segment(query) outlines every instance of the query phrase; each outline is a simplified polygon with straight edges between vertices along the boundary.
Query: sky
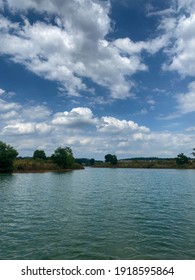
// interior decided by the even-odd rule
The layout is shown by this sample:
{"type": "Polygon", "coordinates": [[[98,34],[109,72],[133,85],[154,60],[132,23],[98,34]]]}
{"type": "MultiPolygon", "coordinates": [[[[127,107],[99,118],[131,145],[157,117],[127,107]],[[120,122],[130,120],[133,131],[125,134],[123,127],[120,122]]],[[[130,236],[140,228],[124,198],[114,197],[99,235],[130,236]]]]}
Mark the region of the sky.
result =
{"type": "Polygon", "coordinates": [[[51,155],[57,147],[71,147],[75,157],[84,157],[102,159],[109,153],[117,155],[117,159],[136,157],[175,157],[182,152],[189,157],[195,145],[195,0],[70,0],[0,0],[0,140],[13,146],[21,156],[32,156],[36,149],[44,150],[47,156],[51,155]]]}

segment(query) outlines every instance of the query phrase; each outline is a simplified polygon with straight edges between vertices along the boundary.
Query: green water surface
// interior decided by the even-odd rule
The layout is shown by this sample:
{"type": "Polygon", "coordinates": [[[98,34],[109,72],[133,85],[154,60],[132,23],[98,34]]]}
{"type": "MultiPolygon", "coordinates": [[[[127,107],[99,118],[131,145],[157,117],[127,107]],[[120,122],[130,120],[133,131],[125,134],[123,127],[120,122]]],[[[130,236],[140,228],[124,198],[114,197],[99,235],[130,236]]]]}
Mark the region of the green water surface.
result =
{"type": "Polygon", "coordinates": [[[184,170],[128,169],[103,169],[87,168],[83,170],[64,173],[52,173],[0,175],[0,259],[139,259],[195,259],[195,170],[184,170]]]}

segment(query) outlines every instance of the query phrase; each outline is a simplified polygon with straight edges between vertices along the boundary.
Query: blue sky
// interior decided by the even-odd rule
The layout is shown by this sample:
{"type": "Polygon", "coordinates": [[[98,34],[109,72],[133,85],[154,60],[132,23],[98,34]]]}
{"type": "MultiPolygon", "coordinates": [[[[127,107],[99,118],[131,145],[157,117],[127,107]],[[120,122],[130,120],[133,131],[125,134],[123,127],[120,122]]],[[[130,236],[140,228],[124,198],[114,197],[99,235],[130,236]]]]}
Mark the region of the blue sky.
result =
{"type": "Polygon", "coordinates": [[[44,149],[48,156],[58,147],[71,146],[76,157],[85,157],[103,159],[105,154],[110,153],[116,154],[118,158],[143,156],[174,157],[182,151],[189,156],[195,146],[195,15],[195,2],[191,0],[134,0],[74,0],[70,1],[56,0],[0,0],[0,140],[14,146],[22,156],[31,156],[36,149],[44,149]]]}

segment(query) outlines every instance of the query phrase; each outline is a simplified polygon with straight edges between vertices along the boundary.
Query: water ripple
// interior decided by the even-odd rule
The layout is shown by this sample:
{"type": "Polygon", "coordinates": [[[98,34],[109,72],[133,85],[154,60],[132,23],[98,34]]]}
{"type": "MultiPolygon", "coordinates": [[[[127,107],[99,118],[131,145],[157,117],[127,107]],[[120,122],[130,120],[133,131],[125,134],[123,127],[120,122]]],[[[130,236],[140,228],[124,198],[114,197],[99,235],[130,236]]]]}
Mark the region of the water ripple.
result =
{"type": "Polygon", "coordinates": [[[86,168],[86,170],[59,174],[55,173],[0,175],[0,259],[195,259],[195,172],[191,170],[155,170],[101,169],[86,168]]]}

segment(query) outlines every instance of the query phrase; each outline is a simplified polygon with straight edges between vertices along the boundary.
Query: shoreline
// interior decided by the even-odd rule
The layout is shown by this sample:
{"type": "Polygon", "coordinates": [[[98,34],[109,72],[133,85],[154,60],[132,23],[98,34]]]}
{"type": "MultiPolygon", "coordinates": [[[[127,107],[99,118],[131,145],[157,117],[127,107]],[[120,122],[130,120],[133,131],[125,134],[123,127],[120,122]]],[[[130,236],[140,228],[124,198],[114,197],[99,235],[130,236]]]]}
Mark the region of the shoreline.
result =
{"type": "Polygon", "coordinates": [[[56,172],[62,172],[60,173],[67,172],[77,170],[82,170],[85,168],[80,168],[76,169],[67,169],[51,170],[25,170],[17,171],[13,171],[12,174],[23,173],[41,173],[56,172]]]}
{"type": "Polygon", "coordinates": [[[23,173],[46,173],[50,172],[55,173],[61,173],[68,172],[72,171],[83,170],[87,167],[101,169],[110,169],[108,168],[115,169],[166,169],[185,170],[195,170],[195,167],[191,166],[192,167],[178,167],[172,166],[174,167],[168,166],[83,166],[83,168],[78,168],[70,169],[72,168],[66,169],[51,169],[29,170],[16,170],[11,172],[12,174],[23,173]]]}
{"type": "Polygon", "coordinates": [[[108,168],[115,169],[167,169],[184,170],[195,170],[195,168],[193,167],[174,167],[166,166],[149,166],[151,167],[143,166],[106,166],[83,166],[83,168],[79,168],[71,169],[72,168],[66,169],[61,169],[57,170],[53,169],[32,170],[16,170],[11,173],[39,173],[56,172],[67,172],[72,171],[83,170],[87,167],[93,168],[97,168],[108,169],[108,168]]]}

